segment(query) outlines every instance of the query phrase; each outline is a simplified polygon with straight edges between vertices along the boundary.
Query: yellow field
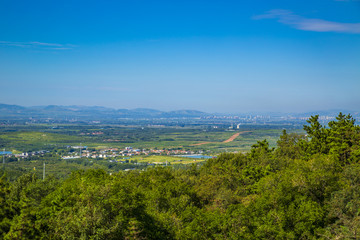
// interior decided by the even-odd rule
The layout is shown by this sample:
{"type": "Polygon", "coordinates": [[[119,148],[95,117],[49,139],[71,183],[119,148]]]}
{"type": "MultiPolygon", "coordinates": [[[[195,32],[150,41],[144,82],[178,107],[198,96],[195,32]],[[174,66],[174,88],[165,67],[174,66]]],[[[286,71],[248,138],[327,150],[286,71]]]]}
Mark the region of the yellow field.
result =
{"type": "Polygon", "coordinates": [[[194,159],[181,157],[171,156],[156,156],[152,155],[154,156],[134,156],[129,159],[132,160],[136,160],[139,162],[144,162],[158,164],[165,164],[167,160],[167,162],[173,164],[188,164],[202,162],[206,160],[207,159],[194,159]]]}

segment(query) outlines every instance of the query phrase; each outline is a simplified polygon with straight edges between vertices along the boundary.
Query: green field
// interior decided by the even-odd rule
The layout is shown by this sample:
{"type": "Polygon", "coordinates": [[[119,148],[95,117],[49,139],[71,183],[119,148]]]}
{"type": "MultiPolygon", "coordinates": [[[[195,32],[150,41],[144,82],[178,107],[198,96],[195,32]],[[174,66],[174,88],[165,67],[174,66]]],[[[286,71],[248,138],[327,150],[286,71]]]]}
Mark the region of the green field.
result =
{"type": "MultiPolygon", "coordinates": [[[[127,157],[128,163],[121,163],[117,161],[124,161],[124,157],[88,159],[86,158],[65,160],[60,157],[71,154],[75,154],[79,152],[69,146],[87,146],[90,151],[100,152],[102,149],[111,148],[123,149],[131,145],[134,149],[183,150],[214,156],[224,152],[247,152],[258,141],[266,139],[273,148],[282,132],[281,128],[245,128],[237,130],[221,129],[214,129],[206,127],[182,128],[169,127],[155,128],[147,128],[136,126],[98,126],[76,125],[60,125],[55,128],[51,125],[11,126],[0,127],[0,148],[17,154],[25,152],[34,152],[45,149],[48,153],[38,155],[23,159],[8,156],[6,160],[6,171],[9,178],[13,179],[27,172],[34,172],[38,177],[42,177],[43,163],[46,162],[46,173],[62,178],[66,177],[74,170],[101,169],[111,173],[126,169],[142,169],[146,167],[153,167],[166,164],[179,167],[189,164],[199,164],[207,160],[201,159],[191,159],[182,157],[155,154],[127,157]],[[240,135],[230,142],[223,142],[238,132],[240,135]]],[[[288,131],[302,133],[299,129],[293,129],[288,131]]]]}
{"type": "MultiPolygon", "coordinates": [[[[0,147],[5,148],[14,152],[35,151],[46,149],[50,150],[62,148],[71,145],[81,145],[98,149],[111,147],[122,148],[129,146],[136,148],[147,149],[164,149],[181,149],[210,151],[212,153],[218,153],[228,151],[248,151],[253,144],[260,140],[267,139],[273,147],[281,134],[282,129],[241,129],[237,131],[229,131],[225,129],[213,130],[197,128],[150,128],[105,126],[101,127],[95,126],[79,126],[65,125],[58,129],[51,128],[51,126],[42,125],[40,126],[34,126],[14,127],[7,129],[4,127],[0,128],[0,147]],[[242,132],[249,131],[243,133],[232,142],[222,143],[237,132],[242,132]],[[90,135],[95,132],[101,132],[101,135],[90,135]]],[[[296,129],[288,131],[302,132],[296,129]]]]}
{"type": "Polygon", "coordinates": [[[170,164],[186,164],[199,163],[205,161],[205,159],[196,159],[183,157],[171,156],[145,156],[147,157],[140,156],[130,157],[131,160],[135,160],[140,163],[145,163],[162,164],[162,165],[167,163],[170,164]]]}

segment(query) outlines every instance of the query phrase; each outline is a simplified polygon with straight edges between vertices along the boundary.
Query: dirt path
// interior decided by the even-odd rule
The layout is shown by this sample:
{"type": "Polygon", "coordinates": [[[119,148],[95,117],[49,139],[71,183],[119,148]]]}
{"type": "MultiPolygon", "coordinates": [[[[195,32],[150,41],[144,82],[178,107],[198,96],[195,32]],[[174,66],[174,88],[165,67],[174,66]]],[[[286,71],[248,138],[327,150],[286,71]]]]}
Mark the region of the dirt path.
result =
{"type": "Polygon", "coordinates": [[[233,135],[228,139],[222,142],[225,143],[231,142],[240,135],[240,133],[237,133],[233,135]]]}
{"type": "Polygon", "coordinates": [[[234,141],[239,135],[247,132],[252,132],[250,131],[244,131],[236,133],[233,135],[228,139],[222,142],[225,143],[226,143],[234,141]]]}
{"type": "MultiPolygon", "coordinates": [[[[228,139],[222,142],[222,143],[226,143],[234,141],[239,135],[247,132],[252,132],[250,131],[244,131],[236,133],[233,135],[228,139]]],[[[191,146],[198,146],[206,144],[215,143],[217,142],[201,142],[203,143],[199,143],[190,145],[191,146]]]]}

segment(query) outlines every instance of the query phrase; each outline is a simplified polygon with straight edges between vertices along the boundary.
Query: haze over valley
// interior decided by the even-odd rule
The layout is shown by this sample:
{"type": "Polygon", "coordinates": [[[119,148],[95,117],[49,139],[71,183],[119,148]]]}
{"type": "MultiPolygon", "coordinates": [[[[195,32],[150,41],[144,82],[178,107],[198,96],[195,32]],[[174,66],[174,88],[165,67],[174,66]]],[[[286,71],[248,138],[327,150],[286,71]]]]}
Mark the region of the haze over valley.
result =
{"type": "Polygon", "coordinates": [[[46,0],[1,0],[0,8],[0,239],[92,239],[125,240],[166,239],[170,240],[303,239],[359,239],[360,221],[360,0],[305,0],[301,1],[267,0],[238,1],[188,0],[117,1],[83,0],[50,1],[46,0]]]}

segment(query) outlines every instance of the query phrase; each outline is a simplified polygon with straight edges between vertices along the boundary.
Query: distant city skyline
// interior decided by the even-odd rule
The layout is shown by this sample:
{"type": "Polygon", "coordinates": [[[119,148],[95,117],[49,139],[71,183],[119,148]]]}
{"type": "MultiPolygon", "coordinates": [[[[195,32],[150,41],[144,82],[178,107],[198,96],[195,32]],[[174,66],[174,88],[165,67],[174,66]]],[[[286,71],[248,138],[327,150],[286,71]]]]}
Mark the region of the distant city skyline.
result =
{"type": "Polygon", "coordinates": [[[208,112],[230,113],[249,112],[303,112],[334,109],[360,110],[360,1],[343,0],[287,1],[283,0],[269,1],[153,1],[55,1],[0,1],[0,103],[25,106],[48,105],[70,105],[101,106],[119,109],[150,108],[164,111],[190,109],[208,112]]]}

